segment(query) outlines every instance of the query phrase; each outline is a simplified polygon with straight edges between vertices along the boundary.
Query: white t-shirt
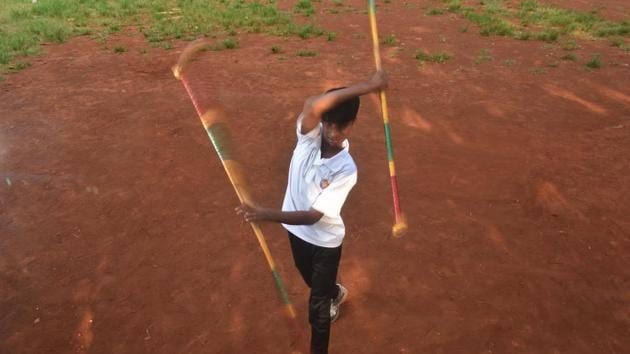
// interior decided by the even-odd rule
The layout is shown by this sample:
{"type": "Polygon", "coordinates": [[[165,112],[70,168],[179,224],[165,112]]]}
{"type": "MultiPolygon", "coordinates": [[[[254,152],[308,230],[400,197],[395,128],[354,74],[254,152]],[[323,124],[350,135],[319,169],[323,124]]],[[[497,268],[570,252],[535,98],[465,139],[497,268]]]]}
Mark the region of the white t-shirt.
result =
{"type": "Polygon", "coordinates": [[[346,139],[343,143],[344,149],[330,158],[321,158],[321,149],[322,127],[321,123],[307,134],[301,134],[301,128],[302,114],[297,121],[297,136],[298,140],[290,164],[287,187],[282,208],[283,211],[306,211],[312,208],[324,214],[320,220],[312,225],[292,225],[282,224],[284,228],[303,240],[312,244],[322,247],[334,248],[341,245],[345,234],[345,227],[340,214],[341,209],[350,191],[357,182],[357,168],[349,152],[349,143],[346,139]]]}

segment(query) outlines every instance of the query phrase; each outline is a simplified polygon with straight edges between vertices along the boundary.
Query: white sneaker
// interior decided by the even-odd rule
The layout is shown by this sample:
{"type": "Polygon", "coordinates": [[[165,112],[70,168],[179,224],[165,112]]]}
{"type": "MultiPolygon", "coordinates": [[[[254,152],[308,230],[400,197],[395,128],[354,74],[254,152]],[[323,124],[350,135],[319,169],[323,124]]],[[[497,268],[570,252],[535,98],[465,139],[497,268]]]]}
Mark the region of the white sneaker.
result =
{"type": "Polygon", "coordinates": [[[343,303],[347,299],[348,291],[344,286],[338,283],[335,285],[339,288],[339,292],[337,298],[336,297],[333,301],[334,304],[339,305],[343,303]]]}
{"type": "Polygon", "coordinates": [[[339,289],[339,291],[338,296],[334,299],[331,300],[330,314],[331,322],[332,323],[334,323],[338,318],[340,314],[339,308],[342,303],[347,299],[348,291],[347,289],[340,284],[336,284],[336,285],[339,289]]]}

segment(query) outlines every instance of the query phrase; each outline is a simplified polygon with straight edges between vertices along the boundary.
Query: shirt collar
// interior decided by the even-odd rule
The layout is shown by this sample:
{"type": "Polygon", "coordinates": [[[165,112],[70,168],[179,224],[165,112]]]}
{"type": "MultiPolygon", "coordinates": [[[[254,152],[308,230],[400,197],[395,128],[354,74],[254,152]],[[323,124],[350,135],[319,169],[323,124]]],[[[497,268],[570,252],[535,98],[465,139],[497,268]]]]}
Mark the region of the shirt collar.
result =
{"type": "Polygon", "coordinates": [[[347,138],[342,143],[342,145],[343,149],[341,150],[333,156],[328,158],[322,158],[321,155],[321,142],[323,138],[323,137],[320,136],[318,143],[318,153],[315,160],[314,164],[318,165],[322,165],[326,162],[331,162],[337,159],[342,155],[348,153],[350,144],[347,138]]]}

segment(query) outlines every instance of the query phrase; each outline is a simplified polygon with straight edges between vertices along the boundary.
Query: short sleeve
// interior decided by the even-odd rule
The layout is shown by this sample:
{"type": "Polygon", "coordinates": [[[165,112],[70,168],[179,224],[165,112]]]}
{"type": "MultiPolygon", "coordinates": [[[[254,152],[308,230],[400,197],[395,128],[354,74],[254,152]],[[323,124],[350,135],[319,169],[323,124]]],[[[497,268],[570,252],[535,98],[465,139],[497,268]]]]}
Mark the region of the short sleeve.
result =
{"type": "Polygon", "coordinates": [[[356,172],[349,175],[341,176],[334,179],[328,187],[326,187],[316,199],[312,206],[312,208],[322,213],[328,217],[337,217],[340,215],[341,209],[350,191],[357,182],[357,175],[356,172]]]}
{"type": "Polygon", "coordinates": [[[296,132],[298,140],[298,144],[302,143],[303,142],[311,142],[319,137],[320,137],[321,131],[321,125],[319,124],[314,128],[310,131],[305,134],[301,134],[301,127],[303,116],[301,113],[297,120],[296,127],[296,132]]]}

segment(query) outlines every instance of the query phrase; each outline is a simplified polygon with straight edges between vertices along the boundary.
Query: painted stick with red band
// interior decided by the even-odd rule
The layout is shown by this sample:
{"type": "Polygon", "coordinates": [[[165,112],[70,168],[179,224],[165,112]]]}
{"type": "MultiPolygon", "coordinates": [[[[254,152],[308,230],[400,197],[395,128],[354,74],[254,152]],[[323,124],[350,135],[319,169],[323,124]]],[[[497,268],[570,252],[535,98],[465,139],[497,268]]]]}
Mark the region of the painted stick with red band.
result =
{"type": "MultiPolygon", "coordinates": [[[[388,160],[390,178],[393,198],[394,212],[395,219],[391,234],[395,237],[401,237],[407,230],[408,226],[404,215],[401,210],[395,166],[394,161],[394,156],[390,125],[389,122],[387,101],[385,91],[380,90],[380,98],[383,121],[388,160]]],[[[374,57],[377,71],[381,69],[381,61],[377,27],[375,13],[375,0],[368,0],[368,11],[371,29],[374,57]]]]}

